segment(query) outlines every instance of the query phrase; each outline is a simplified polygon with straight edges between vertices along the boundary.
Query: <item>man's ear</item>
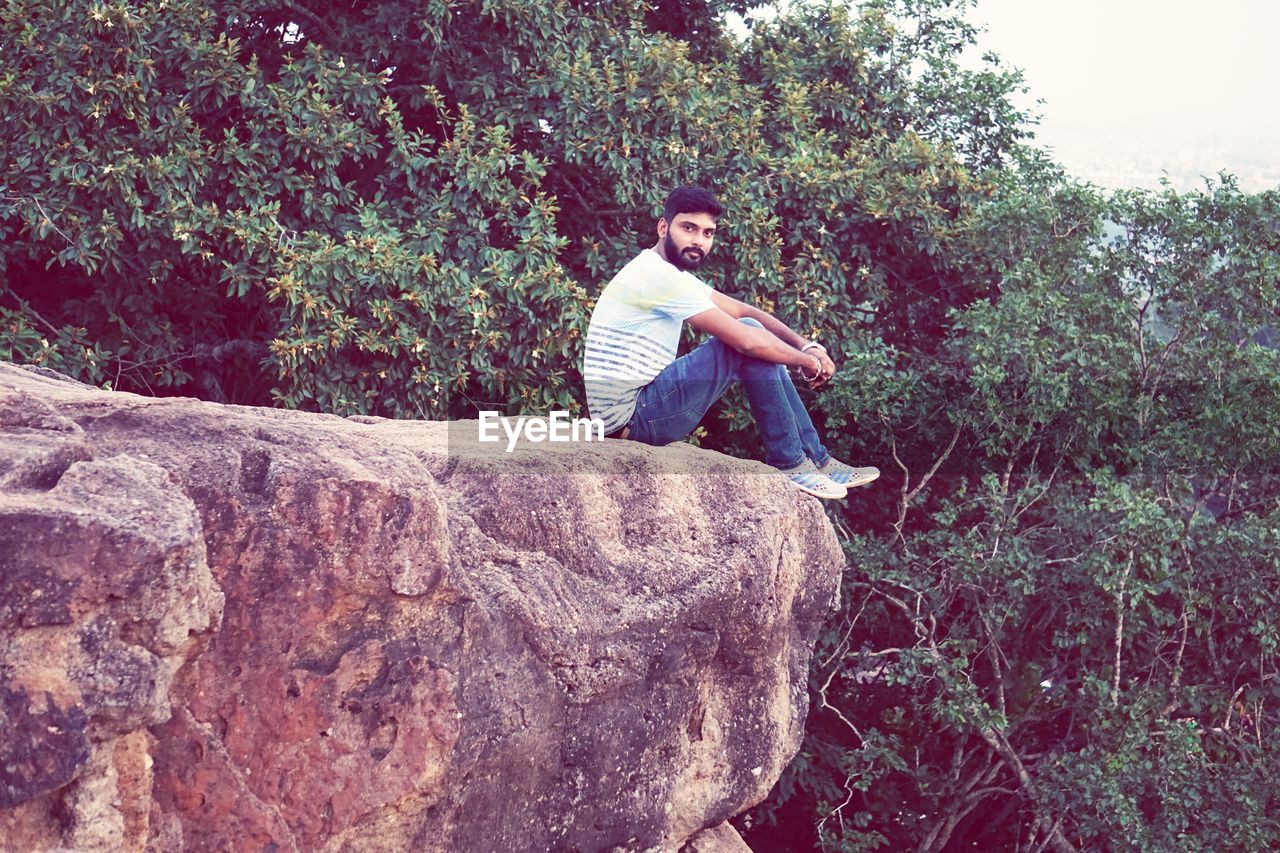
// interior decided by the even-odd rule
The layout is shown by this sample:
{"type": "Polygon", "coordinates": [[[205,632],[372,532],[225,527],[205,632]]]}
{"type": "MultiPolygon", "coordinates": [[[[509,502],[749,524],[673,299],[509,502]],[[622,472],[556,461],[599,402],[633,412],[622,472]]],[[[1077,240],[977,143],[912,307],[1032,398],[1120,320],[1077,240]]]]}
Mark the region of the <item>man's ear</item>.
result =
{"type": "Polygon", "coordinates": [[[657,222],[656,229],[658,238],[663,239],[666,235],[668,228],[668,224],[664,218],[660,217],[657,222]]]}

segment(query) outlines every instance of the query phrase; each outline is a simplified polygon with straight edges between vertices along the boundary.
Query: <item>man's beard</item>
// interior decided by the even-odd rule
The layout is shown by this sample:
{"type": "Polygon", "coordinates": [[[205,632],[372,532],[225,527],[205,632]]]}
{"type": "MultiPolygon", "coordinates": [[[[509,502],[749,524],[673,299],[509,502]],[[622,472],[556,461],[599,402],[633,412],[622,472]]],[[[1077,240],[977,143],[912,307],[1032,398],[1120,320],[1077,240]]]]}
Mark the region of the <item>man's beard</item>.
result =
{"type": "Polygon", "coordinates": [[[686,271],[698,268],[705,259],[705,253],[691,248],[686,248],[685,253],[680,252],[671,237],[669,232],[664,239],[664,250],[671,263],[679,269],[686,271]]]}

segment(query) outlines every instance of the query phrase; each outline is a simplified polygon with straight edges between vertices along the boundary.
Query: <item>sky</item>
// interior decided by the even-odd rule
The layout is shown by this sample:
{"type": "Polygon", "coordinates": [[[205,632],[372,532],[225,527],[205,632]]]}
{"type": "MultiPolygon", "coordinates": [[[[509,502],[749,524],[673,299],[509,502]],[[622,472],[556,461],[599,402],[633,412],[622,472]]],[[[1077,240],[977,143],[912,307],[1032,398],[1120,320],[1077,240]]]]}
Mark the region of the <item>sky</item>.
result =
{"type": "Polygon", "coordinates": [[[983,51],[995,51],[1007,63],[1022,70],[1031,95],[1018,105],[1032,108],[1040,117],[1036,140],[1077,178],[1110,189],[1133,187],[1158,188],[1163,178],[1180,191],[1204,188],[1203,175],[1231,172],[1246,192],[1280,188],[1280,0],[979,0],[967,19],[986,28],[970,58],[975,68],[983,51]]]}
{"type": "Polygon", "coordinates": [[[987,28],[978,43],[1022,70],[1043,121],[1036,135],[1075,176],[1105,186],[1156,186],[1164,169],[1174,187],[1184,190],[1201,185],[1197,176],[1225,170],[1238,176],[1242,188],[1252,191],[1280,188],[1280,2],[1272,0],[981,0],[968,19],[987,28]]]}

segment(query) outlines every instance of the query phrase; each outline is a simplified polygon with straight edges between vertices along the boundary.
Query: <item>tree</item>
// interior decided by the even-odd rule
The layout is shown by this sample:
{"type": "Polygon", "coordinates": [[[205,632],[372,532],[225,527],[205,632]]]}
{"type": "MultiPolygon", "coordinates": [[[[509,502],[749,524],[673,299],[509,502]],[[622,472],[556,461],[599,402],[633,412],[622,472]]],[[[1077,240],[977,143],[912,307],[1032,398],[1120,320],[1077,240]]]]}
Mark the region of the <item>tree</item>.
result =
{"type": "MultiPolygon", "coordinates": [[[[197,3],[141,4],[24,0],[5,7],[0,28],[14,62],[0,86],[7,174],[0,198],[0,298],[9,357],[38,361],[113,387],[326,410],[424,417],[459,417],[480,408],[580,408],[580,343],[595,290],[645,240],[667,188],[681,181],[709,183],[721,192],[737,225],[717,284],[789,311],[815,332],[877,291],[910,280],[918,287],[964,286],[939,247],[963,232],[965,197],[982,191],[964,166],[995,161],[1017,129],[947,140],[958,124],[933,91],[910,84],[909,64],[931,56],[935,41],[899,51],[885,3],[856,19],[838,7],[817,6],[764,27],[745,45],[726,34],[721,14],[742,2],[646,6],[638,2],[529,4],[497,0],[467,4],[197,3]]],[[[958,27],[932,2],[912,5],[947,40],[958,27]]],[[[903,334],[919,301],[903,297],[884,321],[903,334]]],[[[958,86],[975,92],[1007,77],[977,76],[958,86]]],[[[992,115],[1008,109],[989,97],[992,115]]]]}
{"type": "Polygon", "coordinates": [[[1008,253],[996,293],[953,312],[939,367],[920,352],[897,354],[903,379],[880,375],[849,384],[833,407],[876,429],[900,491],[893,507],[865,499],[852,515],[841,618],[822,639],[812,680],[815,709],[802,755],[755,822],[819,815],[813,844],[825,850],[904,849],[1270,849],[1280,838],[1277,803],[1266,778],[1277,770],[1277,580],[1280,573],[1280,423],[1265,405],[1280,385],[1280,358],[1275,347],[1280,194],[1245,195],[1228,176],[1189,194],[1125,192],[1106,197],[1032,162],[1023,165],[980,215],[1008,253]],[[907,392],[891,402],[886,387],[907,392]]]}
{"type": "MultiPolygon", "coordinates": [[[[723,15],[757,8],[743,0],[377,3],[13,0],[0,11],[0,47],[11,60],[0,80],[0,357],[38,362],[109,387],[354,414],[457,419],[488,407],[512,414],[581,409],[580,347],[595,293],[651,236],[664,194],[675,183],[703,183],[717,190],[728,211],[707,279],[827,343],[843,369],[812,405],[836,455],[878,463],[886,475],[832,514],[848,553],[842,609],[818,645],[806,746],[770,801],[740,822],[756,844],[769,849],[1223,847],[1269,848],[1278,841],[1273,800],[1277,550],[1276,352],[1278,195],[1243,195],[1228,176],[1195,193],[1102,193],[1074,182],[1031,146],[1031,119],[1011,104],[1021,79],[992,56],[976,71],[958,61],[977,39],[961,1],[911,0],[797,4],[737,38],[723,15]]],[[[731,398],[706,421],[702,443],[745,456],[761,453],[745,405],[731,398]]]]}

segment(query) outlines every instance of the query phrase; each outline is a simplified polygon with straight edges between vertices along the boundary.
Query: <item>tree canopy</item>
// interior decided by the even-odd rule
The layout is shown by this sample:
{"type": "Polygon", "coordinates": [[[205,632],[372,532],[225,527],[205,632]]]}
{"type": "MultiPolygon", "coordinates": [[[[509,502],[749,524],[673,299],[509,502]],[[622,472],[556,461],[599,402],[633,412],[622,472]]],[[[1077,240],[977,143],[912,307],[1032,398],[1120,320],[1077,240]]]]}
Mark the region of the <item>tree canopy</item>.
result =
{"type": "MultiPolygon", "coordinates": [[[[770,800],[738,822],[759,849],[1265,849],[1280,843],[1275,796],[1280,566],[1280,367],[1277,363],[1280,193],[1243,194],[1227,174],[1196,192],[1105,192],[1073,180],[1034,147],[1032,119],[1013,105],[1022,80],[994,56],[977,66],[960,60],[979,40],[962,0],[794,3],[766,21],[749,2],[439,0],[376,3],[12,0],[0,10],[0,163],[0,354],[121,390],[414,419],[582,410],[581,344],[595,295],[652,234],[666,190],[681,182],[713,187],[727,208],[705,278],[720,290],[763,306],[832,350],[841,372],[811,403],[833,453],[885,472],[831,513],[848,553],[841,604],[815,655],[807,742],[770,800]],[[725,23],[729,11],[753,20],[743,37],[725,23]]],[[[705,421],[698,442],[743,455],[761,455],[745,404],[732,396],[705,421]]]]}

